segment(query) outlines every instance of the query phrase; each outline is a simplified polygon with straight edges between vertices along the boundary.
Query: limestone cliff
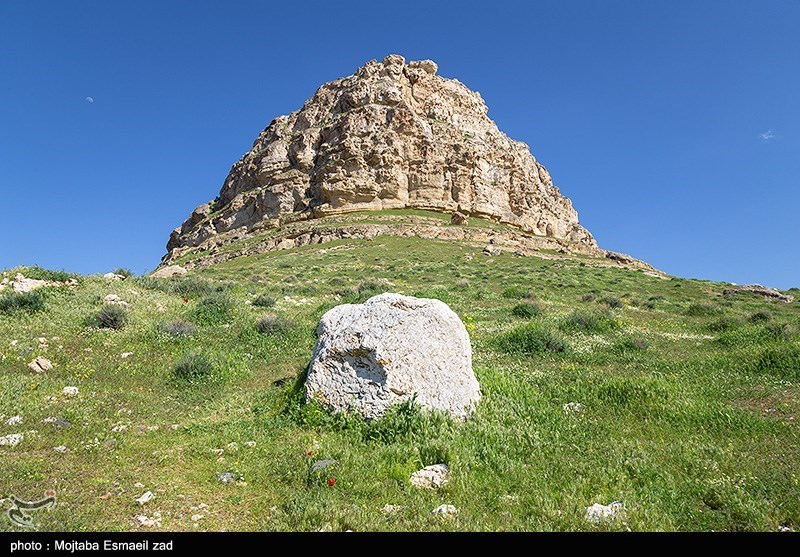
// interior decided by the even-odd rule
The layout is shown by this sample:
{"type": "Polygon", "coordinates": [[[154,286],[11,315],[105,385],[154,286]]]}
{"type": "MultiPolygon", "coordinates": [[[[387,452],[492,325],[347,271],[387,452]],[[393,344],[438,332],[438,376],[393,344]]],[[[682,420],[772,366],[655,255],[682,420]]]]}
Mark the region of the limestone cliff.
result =
{"type": "Polygon", "coordinates": [[[508,138],[487,115],[487,107],[480,95],[456,80],[436,76],[437,65],[429,60],[407,62],[399,55],[389,55],[380,62],[370,60],[353,75],[322,85],[300,110],[274,119],[256,140],[251,150],[234,164],[216,200],[196,208],[189,217],[169,238],[167,260],[190,247],[200,246],[215,237],[235,230],[236,238],[258,229],[274,227],[284,222],[355,211],[412,208],[461,213],[513,225],[526,232],[563,241],[582,250],[597,248],[593,236],[581,226],[570,201],[554,186],[546,169],[534,158],[526,144],[508,138]]]}

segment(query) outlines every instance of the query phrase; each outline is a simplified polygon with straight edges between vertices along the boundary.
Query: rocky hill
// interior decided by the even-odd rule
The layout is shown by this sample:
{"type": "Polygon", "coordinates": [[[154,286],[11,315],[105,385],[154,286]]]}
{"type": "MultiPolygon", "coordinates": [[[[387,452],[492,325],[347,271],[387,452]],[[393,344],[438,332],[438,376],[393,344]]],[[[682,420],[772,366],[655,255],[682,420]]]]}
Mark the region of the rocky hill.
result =
{"type": "Polygon", "coordinates": [[[369,61],[353,75],[322,85],[300,110],[273,120],[257,139],[250,151],[234,164],[216,200],[197,207],[170,238],[165,263],[193,248],[211,249],[260,230],[274,228],[290,222],[350,212],[408,208],[460,213],[456,218],[472,216],[508,224],[531,236],[554,239],[562,250],[602,255],[592,235],[581,225],[569,199],[559,192],[546,169],[534,158],[526,144],[507,137],[487,115],[487,107],[480,95],[456,80],[437,76],[437,64],[429,60],[405,62],[402,56],[390,55],[380,61],[369,61]]]}

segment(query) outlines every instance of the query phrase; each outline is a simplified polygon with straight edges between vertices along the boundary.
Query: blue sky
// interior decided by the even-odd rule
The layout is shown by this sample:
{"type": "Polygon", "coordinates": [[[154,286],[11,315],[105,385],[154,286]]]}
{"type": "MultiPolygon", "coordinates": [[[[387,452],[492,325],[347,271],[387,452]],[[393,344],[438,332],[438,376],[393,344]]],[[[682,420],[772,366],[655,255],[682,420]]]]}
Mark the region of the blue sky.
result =
{"type": "Polygon", "coordinates": [[[499,129],[528,144],[604,248],[630,253],[674,275],[800,288],[800,264],[797,221],[800,199],[800,1],[574,1],[465,3],[405,2],[139,2],[0,0],[0,197],[3,225],[0,235],[0,267],[34,264],[86,273],[105,272],[121,265],[142,273],[157,266],[169,234],[195,206],[215,197],[231,166],[273,118],[299,108],[321,83],[350,74],[366,61],[397,52],[409,59],[434,58],[445,77],[455,77],[482,94],[499,129]]]}

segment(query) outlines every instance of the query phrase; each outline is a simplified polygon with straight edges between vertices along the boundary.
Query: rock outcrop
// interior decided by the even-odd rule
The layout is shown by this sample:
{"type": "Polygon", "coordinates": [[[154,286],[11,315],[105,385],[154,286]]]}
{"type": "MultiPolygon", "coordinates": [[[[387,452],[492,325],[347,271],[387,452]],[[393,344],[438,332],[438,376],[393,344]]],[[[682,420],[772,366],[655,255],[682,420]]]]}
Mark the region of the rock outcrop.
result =
{"type": "Polygon", "coordinates": [[[794,301],[794,297],[789,295],[784,294],[774,289],[757,284],[750,284],[752,285],[733,286],[723,291],[723,296],[731,296],[743,292],[747,292],[759,295],[769,300],[780,301],[786,303],[790,303],[794,301]]]}
{"type": "Polygon", "coordinates": [[[388,293],[372,297],[363,304],[342,304],[323,314],[317,330],[318,336],[305,384],[306,398],[318,400],[335,411],[355,411],[368,418],[381,417],[393,405],[405,402],[412,398],[422,407],[444,411],[462,420],[473,411],[480,397],[480,388],[472,369],[470,341],[465,327],[457,315],[443,302],[388,293]]]}
{"type": "Polygon", "coordinates": [[[569,199],[559,193],[546,169],[534,158],[526,144],[508,138],[487,115],[488,109],[480,95],[456,80],[437,76],[437,65],[430,60],[406,62],[400,55],[389,55],[380,62],[370,61],[350,76],[322,85],[300,110],[272,121],[256,140],[251,150],[234,164],[216,200],[197,207],[169,239],[167,262],[177,248],[201,246],[217,235],[239,229],[244,234],[253,229],[276,226],[287,222],[355,211],[406,208],[425,209],[490,219],[512,225],[526,232],[596,249],[594,238],[581,225],[569,199]]]}

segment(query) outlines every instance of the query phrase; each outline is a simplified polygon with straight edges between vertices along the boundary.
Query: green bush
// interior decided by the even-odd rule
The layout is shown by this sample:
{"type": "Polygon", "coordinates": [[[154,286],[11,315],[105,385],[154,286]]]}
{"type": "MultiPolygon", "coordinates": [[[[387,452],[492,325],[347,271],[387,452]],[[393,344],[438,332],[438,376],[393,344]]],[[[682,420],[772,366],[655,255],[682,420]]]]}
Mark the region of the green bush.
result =
{"type": "Polygon", "coordinates": [[[612,313],[608,310],[604,311],[591,312],[582,310],[576,310],[564,318],[560,326],[561,330],[586,333],[603,333],[615,330],[621,327],[619,321],[615,319],[612,313]]]}
{"type": "Polygon", "coordinates": [[[513,299],[529,299],[533,297],[532,291],[528,288],[523,287],[519,286],[513,286],[505,289],[501,294],[502,298],[513,299]]]}
{"type": "Polygon", "coordinates": [[[252,305],[257,307],[268,308],[273,308],[276,304],[276,299],[264,294],[259,295],[253,300],[252,305]]]}
{"type": "Polygon", "coordinates": [[[224,293],[215,292],[200,298],[190,312],[190,317],[192,321],[200,325],[214,325],[224,323],[229,321],[231,317],[232,302],[229,296],[224,293]]]}
{"type": "Polygon", "coordinates": [[[493,341],[494,347],[501,352],[510,353],[534,354],[551,353],[565,353],[569,347],[566,341],[557,332],[536,323],[522,325],[496,337],[493,341]]]}
{"type": "Polygon", "coordinates": [[[124,307],[118,304],[112,304],[110,303],[103,306],[99,312],[94,317],[94,322],[97,327],[118,330],[124,327],[129,322],[129,313],[124,307]]]}
{"type": "Polygon", "coordinates": [[[685,313],[686,315],[696,317],[704,317],[717,316],[722,314],[722,309],[711,304],[705,303],[693,303],[686,308],[685,313]]]}
{"type": "Polygon", "coordinates": [[[756,361],[755,366],[755,370],[760,373],[774,375],[787,379],[794,380],[800,379],[800,347],[793,345],[783,345],[765,350],[756,361]]]}
{"type": "Polygon", "coordinates": [[[765,322],[770,320],[772,316],[771,314],[765,311],[759,311],[754,313],[749,317],[749,321],[753,323],[760,323],[765,322]]]}
{"type": "Polygon", "coordinates": [[[640,337],[627,337],[620,340],[615,346],[615,350],[622,352],[634,352],[647,350],[649,348],[650,344],[648,340],[640,337]]]}
{"type": "Polygon", "coordinates": [[[540,307],[534,304],[528,303],[521,303],[513,307],[512,312],[514,316],[522,318],[529,319],[536,317],[540,315],[542,311],[540,307]]]}
{"type": "Polygon", "coordinates": [[[611,296],[605,296],[601,298],[600,297],[599,302],[606,305],[610,308],[618,309],[624,307],[624,302],[619,298],[611,296]]]}
{"type": "Polygon", "coordinates": [[[584,302],[591,302],[596,300],[596,296],[594,294],[588,293],[581,296],[580,300],[584,302]]]}
{"type": "Polygon", "coordinates": [[[186,354],[176,364],[172,372],[173,378],[184,381],[193,381],[205,379],[212,375],[214,367],[211,361],[205,354],[195,352],[186,354]]]}
{"type": "Polygon", "coordinates": [[[179,319],[174,321],[159,324],[159,329],[163,332],[175,338],[184,338],[190,336],[195,330],[195,326],[192,324],[179,319]]]}
{"type": "Polygon", "coordinates": [[[44,297],[39,292],[26,292],[22,293],[10,292],[0,296],[0,313],[8,313],[21,312],[34,313],[40,311],[44,308],[44,297]]]}
{"type": "Polygon", "coordinates": [[[127,268],[118,268],[113,271],[114,274],[122,276],[129,278],[133,276],[133,273],[127,268]]]}
{"type": "Polygon", "coordinates": [[[169,294],[178,295],[189,298],[196,298],[226,291],[231,287],[226,283],[219,283],[198,277],[185,277],[159,278],[148,276],[133,277],[135,284],[147,289],[160,291],[169,294]]]}
{"type": "Polygon", "coordinates": [[[257,320],[256,324],[256,328],[260,334],[279,336],[285,334],[294,327],[294,323],[281,316],[270,313],[264,315],[257,320]]]}
{"type": "Polygon", "coordinates": [[[79,279],[79,275],[61,270],[51,270],[36,266],[26,267],[20,272],[27,278],[48,281],[65,282],[71,279],[79,279]]]}
{"type": "Polygon", "coordinates": [[[732,317],[722,317],[718,319],[707,325],[708,330],[712,332],[722,332],[730,330],[736,328],[742,324],[742,320],[732,317]]]}

